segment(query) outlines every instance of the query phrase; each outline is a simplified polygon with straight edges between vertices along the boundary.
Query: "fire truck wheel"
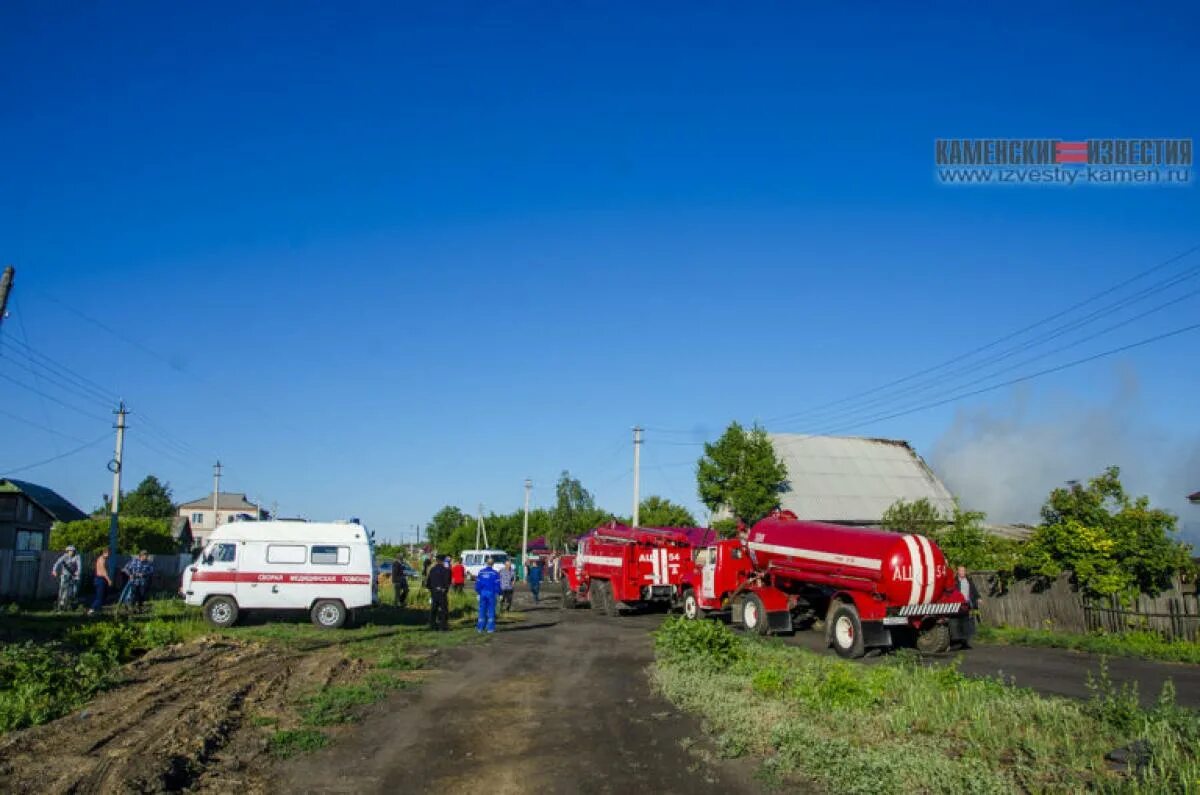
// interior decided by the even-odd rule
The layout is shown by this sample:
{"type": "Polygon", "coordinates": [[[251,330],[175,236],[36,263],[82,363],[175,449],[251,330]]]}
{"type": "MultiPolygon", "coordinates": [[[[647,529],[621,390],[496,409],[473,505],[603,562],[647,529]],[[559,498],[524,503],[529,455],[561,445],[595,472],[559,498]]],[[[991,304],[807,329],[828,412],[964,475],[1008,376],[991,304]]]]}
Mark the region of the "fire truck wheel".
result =
{"type": "Polygon", "coordinates": [[[606,616],[611,617],[618,615],[618,611],[613,596],[610,583],[605,580],[594,581],[592,587],[594,595],[592,601],[593,609],[597,609],[606,616]]]}
{"type": "Polygon", "coordinates": [[[345,624],[347,617],[347,610],[340,601],[332,600],[319,600],[313,607],[311,611],[311,619],[314,625],[323,629],[337,629],[345,624]]]}
{"type": "Polygon", "coordinates": [[[938,623],[918,633],[916,643],[918,651],[925,654],[936,654],[945,652],[949,649],[951,640],[949,625],[942,623],[938,623]]]}
{"type": "Polygon", "coordinates": [[[218,596],[210,599],[204,605],[204,616],[209,623],[218,627],[227,627],[232,626],[238,621],[238,607],[236,602],[232,597],[218,596]]]}
{"type": "Polygon", "coordinates": [[[577,605],[576,594],[570,587],[567,581],[563,580],[561,588],[562,592],[562,602],[561,604],[563,609],[574,609],[577,605]]]}
{"type": "Polygon", "coordinates": [[[701,617],[701,613],[698,601],[693,590],[689,589],[685,593],[683,600],[683,613],[684,617],[690,620],[695,620],[701,617]]]}
{"type": "Polygon", "coordinates": [[[864,656],[865,650],[860,619],[856,608],[851,604],[838,603],[831,612],[829,621],[831,642],[839,656],[852,659],[864,656]]]}
{"type": "Polygon", "coordinates": [[[765,608],[760,598],[753,594],[749,594],[742,599],[740,616],[742,625],[748,632],[759,635],[766,635],[769,631],[769,624],[765,608]]]}

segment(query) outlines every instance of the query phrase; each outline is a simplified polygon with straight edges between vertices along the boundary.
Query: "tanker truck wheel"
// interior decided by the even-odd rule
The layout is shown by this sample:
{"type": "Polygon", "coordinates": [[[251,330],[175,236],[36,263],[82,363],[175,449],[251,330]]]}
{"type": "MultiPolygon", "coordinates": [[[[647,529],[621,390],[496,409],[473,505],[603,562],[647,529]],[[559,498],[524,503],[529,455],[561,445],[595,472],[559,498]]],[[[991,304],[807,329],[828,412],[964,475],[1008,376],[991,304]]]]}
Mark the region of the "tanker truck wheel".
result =
{"type": "Polygon", "coordinates": [[[861,623],[857,610],[853,605],[842,603],[836,603],[830,615],[828,623],[831,643],[838,655],[844,658],[853,659],[863,657],[865,652],[861,623]]]}
{"type": "Polygon", "coordinates": [[[689,589],[685,593],[683,600],[683,614],[686,619],[695,620],[701,618],[701,611],[694,590],[689,589]]]}
{"type": "Polygon", "coordinates": [[[762,636],[769,633],[769,624],[765,608],[760,598],[754,594],[749,594],[742,599],[740,616],[743,627],[750,633],[762,636]]]}
{"type": "Polygon", "coordinates": [[[945,652],[950,648],[951,638],[949,626],[944,623],[937,623],[927,629],[919,631],[916,642],[917,650],[925,654],[936,654],[945,652]]]}

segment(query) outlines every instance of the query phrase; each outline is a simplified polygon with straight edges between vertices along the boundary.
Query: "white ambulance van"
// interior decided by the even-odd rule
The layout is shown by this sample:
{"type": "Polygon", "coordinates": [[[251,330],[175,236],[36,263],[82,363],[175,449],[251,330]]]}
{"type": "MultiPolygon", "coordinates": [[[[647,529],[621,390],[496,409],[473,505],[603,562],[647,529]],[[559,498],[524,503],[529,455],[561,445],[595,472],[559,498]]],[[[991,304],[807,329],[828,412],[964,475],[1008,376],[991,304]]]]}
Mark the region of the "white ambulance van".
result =
{"type": "Polygon", "coordinates": [[[314,624],[322,628],[340,628],[355,609],[378,603],[373,541],[370,532],[357,522],[312,523],[300,521],[268,521],[226,523],[213,531],[201,556],[183,572],[181,591],[187,605],[202,606],[206,620],[218,627],[233,626],[242,611],[308,611],[314,624]]]}

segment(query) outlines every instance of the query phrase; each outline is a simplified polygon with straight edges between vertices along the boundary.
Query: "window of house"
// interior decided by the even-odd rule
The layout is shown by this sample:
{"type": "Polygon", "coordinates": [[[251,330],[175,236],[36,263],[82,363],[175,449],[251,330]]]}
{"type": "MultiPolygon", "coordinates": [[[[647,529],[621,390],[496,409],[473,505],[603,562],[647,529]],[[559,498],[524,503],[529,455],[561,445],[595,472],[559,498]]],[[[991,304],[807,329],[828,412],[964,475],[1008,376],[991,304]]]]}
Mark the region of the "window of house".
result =
{"type": "Polygon", "coordinates": [[[267,563],[276,564],[304,564],[307,551],[304,545],[291,545],[271,544],[267,546],[266,557],[267,563]]]}
{"type": "Polygon", "coordinates": [[[319,545],[313,545],[311,555],[311,563],[316,564],[333,564],[344,565],[349,563],[350,553],[349,547],[345,546],[319,545]]]}
{"type": "Polygon", "coordinates": [[[15,518],[17,513],[18,499],[16,495],[0,495],[0,518],[15,518]]]}
{"type": "Polygon", "coordinates": [[[191,514],[191,524],[196,525],[203,525],[204,514],[200,512],[196,512],[191,514]]]}
{"type": "Polygon", "coordinates": [[[229,563],[236,561],[236,544],[232,543],[219,543],[214,546],[210,554],[215,562],[229,563]]]}
{"type": "Polygon", "coordinates": [[[43,547],[44,533],[40,531],[28,530],[17,530],[15,541],[15,550],[19,552],[34,551],[40,551],[43,547]]]}

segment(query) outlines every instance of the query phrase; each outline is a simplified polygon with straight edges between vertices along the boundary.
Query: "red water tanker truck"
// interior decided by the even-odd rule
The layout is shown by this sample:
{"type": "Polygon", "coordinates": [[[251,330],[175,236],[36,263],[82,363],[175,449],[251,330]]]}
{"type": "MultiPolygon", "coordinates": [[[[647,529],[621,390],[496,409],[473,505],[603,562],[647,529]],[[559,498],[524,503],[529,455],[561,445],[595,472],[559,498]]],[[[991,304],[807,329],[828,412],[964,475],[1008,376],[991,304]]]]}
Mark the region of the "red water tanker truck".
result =
{"type": "Polygon", "coordinates": [[[684,578],[691,570],[691,547],[685,534],[674,530],[628,527],[616,523],[595,529],[580,539],[577,555],[562,558],[563,586],[563,606],[569,608],[586,605],[609,616],[616,616],[622,607],[636,608],[659,604],[669,607],[678,604],[684,578]]]}
{"type": "Polygon", "coordinates": [[[860,657],[869,649],[913,642],[921,651],[938,652],[968,637],[969,608],[939,547],[924,536],[801,521],[789,512],[777,512],[757,523],[740,538],[720,541],[696,552],[694,569],[684,578],[683,597],[684,616],[694,619],[715,611],[729,611],[733,622],[756,634],[785,632],[823,620],[829,644],[843,657],[860,657]]]}

